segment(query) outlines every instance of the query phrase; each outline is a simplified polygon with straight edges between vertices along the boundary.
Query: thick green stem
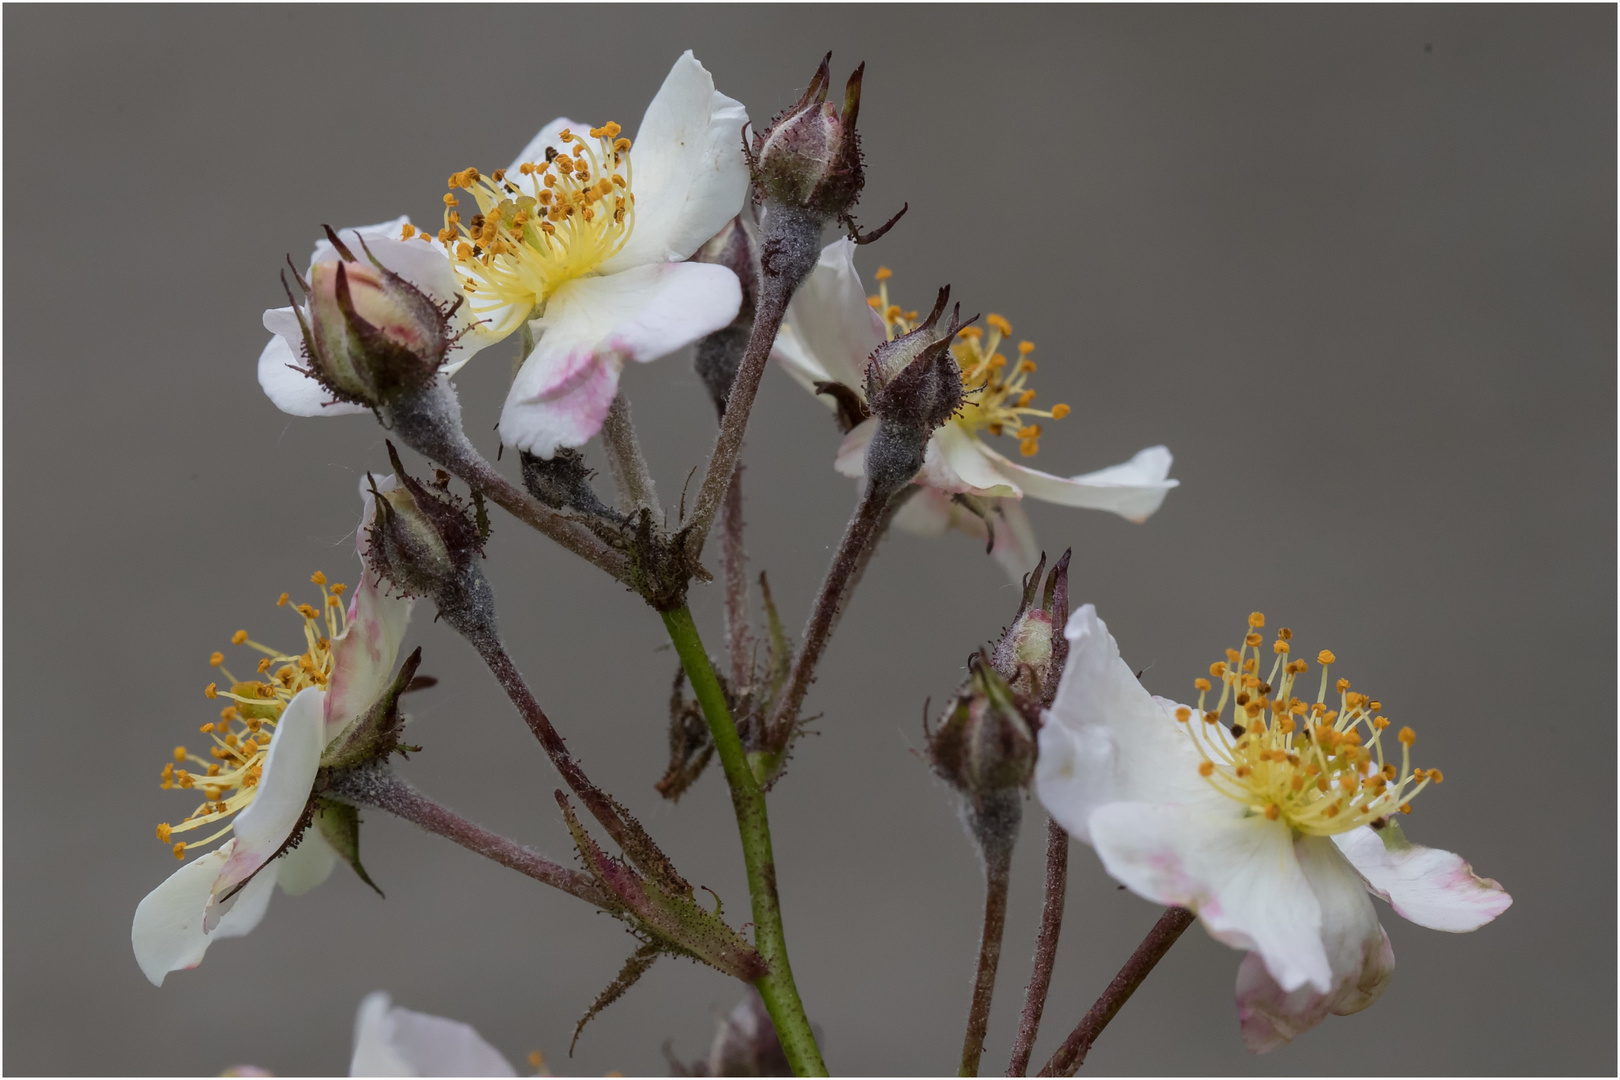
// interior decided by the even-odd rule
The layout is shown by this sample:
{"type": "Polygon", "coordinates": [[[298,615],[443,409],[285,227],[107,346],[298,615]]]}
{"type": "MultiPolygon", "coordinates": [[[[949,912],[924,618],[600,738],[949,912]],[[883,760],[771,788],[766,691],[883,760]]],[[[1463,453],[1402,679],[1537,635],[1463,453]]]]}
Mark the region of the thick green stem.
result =
{"type": "Polygon", "coordinates": [[[778,894],[765,796],[751,769],[722,690],[688,608],[684,605],[661,614],[707,721],[731,794],[742,844],[752,905],[756,947],[768,966],[768,973],[755,984],[764,1000],[787,1057],[796,1076],[824,1076],[828,1075],[792,976],[788,958],[778,894]]]}

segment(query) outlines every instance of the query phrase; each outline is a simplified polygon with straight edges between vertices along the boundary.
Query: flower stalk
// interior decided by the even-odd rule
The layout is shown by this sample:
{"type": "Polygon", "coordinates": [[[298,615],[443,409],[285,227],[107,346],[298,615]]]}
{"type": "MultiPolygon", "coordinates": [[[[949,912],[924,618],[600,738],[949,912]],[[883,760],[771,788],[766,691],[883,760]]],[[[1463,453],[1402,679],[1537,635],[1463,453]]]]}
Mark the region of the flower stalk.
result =
{"type": "MultiPolygon", "coordinates": [[[[1002,950],[1008,894],[1012,848],[1011,843],[985,851],[986,895],[980,947],[971,1005],[965,1033],[958,1075],[965,1077],[977,1076],[991,1009],[993,990],[1002,950]]],[[[1016,800],[1020,795],[1015,792],[1010,797],[1016,800]]]]}
{"type": "Polygon", "coordinates": [[[755,946],[767,965],[767,973],[756,983],[796,1076],[823,1076],[828,1075],[793,978],[786,947],[765,795],[750,766],[722,690],[688,608],[684,605],[661,614],[707,721],[730,790],[742,846],[750,892],[755,933],[755,946]]]}
{"type": "Polygon", "coordinates": [[[1013,1077],[1025,1076],[1048,994],[1055,964],[1059,935],[1065,906],[1069,845],[1069,835],[1056,821],[1049,818],[1047,824],[1048,841],[1043,905],[1032,974],[1026,993],[1026,999],[1006,1076],[1013,1077]]]}

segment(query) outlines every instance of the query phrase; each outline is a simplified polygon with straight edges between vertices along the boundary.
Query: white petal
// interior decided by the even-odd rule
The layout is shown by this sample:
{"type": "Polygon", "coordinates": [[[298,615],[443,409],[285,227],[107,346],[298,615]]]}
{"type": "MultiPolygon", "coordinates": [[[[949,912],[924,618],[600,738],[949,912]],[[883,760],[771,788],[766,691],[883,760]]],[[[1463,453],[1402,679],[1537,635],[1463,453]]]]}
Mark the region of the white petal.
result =
{"type": "Polygon", "coordinates": [[[236,841],[230,840],[219,848],[199,856],[179,868],[140,902],[134,917],[131,938],[135,955],[142,972],[154,985],[161,986],[168,972],[193,968],[200,963],[210,943],[217,938],[239,936],[249,931],[262,917],[269,898],[269,888],[254,889],[255,881],[238,898],[238,902],[211,935],[204,930],[205,912],[211,899],[214,882],[227,862],[236,841]]]}
{"type": "Polygon", "coordinates": [[[1389,847],[1379,833],[1365,826],[1332,838],[1373,892],[1389,902],[1397,914],[1421,926],[1449,932],[1469,932],[1493,920],[1510,906],[1513,901],[1497,881],[1478,877],[1459,855],[1394,839],[1389,847]]]}
{"type": "Polygon", "coordinates": [[[741,303],[741,287],[732,271],[709,264],[676,263],[645,266],[608,276],[578,279],[563,285],[548,302],[544,316],[532,322],[538,337],[535,349],[524,362],[510,390],[500,422],[500,436],[507,445],[549,458],[559,446],[581,447],[600,427],[617,389],[619,372],[627,360],[646,362],[666,355],[731,322],[741,303]]]}
{"type": "Polygon", "coordinates": [[[277,880],[282,890],[289,895],[301,895],[321,884],[330,876],[338,859],[337,853],[315,827],[307,830],[297,846],[276,860],[277,880]]]}
{"type": "Polygon", "coordinates": [[[740,212],[749,181],[741,131],[749,119],[742,104],[715,90],[711,74],[688,51],[677,60],[647,109],[630,151],[631,189],[635,196],[635,226],[624,248],[600,267],[605,274],[649,263],[681,261],[687,258],[740,212]]]}
{"type": "Polygon", "coordinates": [[[1254,1053],[1267,1053],[1321,1022],[1328,1014],[1347,1015],[1370,1006],[1383,992],[1394,973],[1394,954],[1358,875],[1327,838],[1309,837],[1295,841],[1295,855],[1322,909],[1322,942],[1332,972],[1333,986],[1325,994],[1306,984],[1288,993],[1272,978],[1259,954],[1250,953],[1239,967],[1236,990],[1240,1027],[1246,1046],[1254,1053]]]}
{"type": "Polygon", "coordinates": [[[1033,571],[1039,560],[1040,550],[1033,528],[1020,500],[1003,498],[993,500],[994,540],[991,554],[1002,567],[1014,584],[1019,584],[1025,575],[1033,571]]]}
{"type": "Polygon", "coordinates": [[[283,711],[269,745],[254,801],[234,819],[235,848],[214,886],[215,897],[221,897],[258,870],[281,848],[304,814],[319,767],[320,754],[325,745],[323,715],[324,691],[311,686],[297,694],[283,711]]]}
{"type": "Polygon", "coordinates": [[[302,338],[296,315],[291,307],[265,310],[262,323],[274,334],[260,354],[257,373],[261,387],[274,404],[284,412],[298,416],[331,416],[369,412],[364,406],[334,400],[331,394],[303,370],[306,366],[302,356],[302,338]]]}
{"type": "MultiPolygon", "coordinates": [[[[895,515],[894,525],[916,535],[939,536],[949,529],[955,529],[983,543],[988,535],[984,520],[952,499],[950,494],[925,485],[916,485],[917,490],[895,515]]],[[[1031,524],[1018,499],[987,499],[994,524],[994,541],[991,554],[1016,584],[1035,567],[1039,557],[1039,548],[1031,524]]]]}
{"type": "Polygon", "coordinates": [[[1166,478],[1173,458],[1166,447],[1156,446],[1141,451],[1128,462],[1066,479],[1020,465],[987,447],[983,450],[997,473],[1022,490],[1025,495],[1061,505],[1112,511],[1134,522],[1142,522],[1159,508],[1168,490],[1179,485],[1179,481],[1166,478]]]}
{"type": "Polygon", "coordinates": [[[876,431],[878,422],[873,416],[862,422],[845,435],[836,453],[834,465],[836,471],[843,475],[856,479],[865,477],[865,460],[868,447],[876,431]]]}
{"type": "Polygon", "coordinates": [[[1118,645],[1090,603],[1072,613],[1065,630],[1070,650],[1053,705],[1046,713],[1040,736],[1035,778],[1037,794],[1045,807],[1073,836],[1088,841],[1088,819],[1097,806],[1118,801],[1195,804],[1216,807],[1229,803],[1197,774],[1200,757],[1182,726],[1173,719],[1175,704],[1152,697],[1121,658],[1118,645]]]}
{"type": "Polygon", "coordinates": [[[886,339],[882,321],[870,305],[852,259],[856,244],[845,237],[825,246],[814,270],[793,297],[772,353],[792,376],[809,390],[817,380],[842,382],[858,393],[864,393],[864,370],[871,352],[886,339]]]}
{"type": "MultiPolygon", "coordinates": [[[[363,476],[360,483],[363,513],[356,535],[356,546],[361,558],[361,576],[349,605],[347,630],[332,642],[333,669],[325,702],[324,748],[352,722],[371,708],[392,681],[397,655],[410,618],[414,601],[395,595],[364,562],[374,507],[369,481],[363,476]]],[[[396,479],[391,475],[375,479],[379,493],[394,489],[396,479]]]]}
{"type": "Polygon", "coordinates": [[[392,1006],[387,993],[373,992],[363,1000],[356,1021],[355,1042],[349,1076],[453,1076],[457,1077],[516,1076],[516,1071],[507,1060],[469,1025],[392,1006]]]}
{"type": "MultiPolygon", "coordinates": [[[[276,884],[279,880],[280,859],[262,870],[226,904],[216,926],[207,932],[214,939],[241,937],[252,931],[264,917],[276,884]]],[[[209,915],[205,912],[205,929],[209,915]]]]}
{"type": "Polygon", "coordinates": [[[993,457],[998,457],[958,423],[948,423],[935,431],[928,444],[919,480],[929,486],[950,492],[1000,497],[1019,497],[1019,489],[1007,481],[992,464],[993,457]]]}
{"type": "Polygon", "coordinates": [[[1157,903],[1181,905],[1196,912],[1211,935],[1227,944],[1259,953],[1272,977],[1287,992],[1309,984],[1324,994],[1333,987],[1332,974],[1322,940],[1322,909],[1296,857],[1288,824],[1256,815],[1245,817],[1221,815],[1208,808],[1180,805],[1119,802],[1094,810],[1087,823],[1092,843],[1109,874],[1140,895],[1157,903]]]}
{"type": "MultiPolygon", "coordinates": [[[[336,231],[339,237],[356,257],[364,257],[360,249],[362,242],[369,244],[383,240],[398,240],[404,225],[409,223],[409,215],[402,215],[394,219],[372,225],[341,228],[336,231]]],[[[312,267],[316,261],[334,261],[340,258],[329,240],[323,235],[315,244],[310,261],[312,267]]]]}

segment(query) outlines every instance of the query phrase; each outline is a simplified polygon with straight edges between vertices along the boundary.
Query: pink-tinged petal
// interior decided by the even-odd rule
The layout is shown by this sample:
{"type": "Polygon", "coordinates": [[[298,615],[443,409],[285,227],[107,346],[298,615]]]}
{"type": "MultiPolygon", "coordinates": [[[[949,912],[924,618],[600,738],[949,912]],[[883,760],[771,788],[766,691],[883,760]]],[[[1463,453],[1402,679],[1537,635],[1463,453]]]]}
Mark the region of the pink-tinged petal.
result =
{"type": "MultiPolygon", "coordinates": [[[[864,392],[864,371],[869,356],[885,339],[884,327],[876,311],[869,306],[864,287],[853,265],[854,243],[845,237],[824,247],[814,270],[793,297],[772,354],[797,381],[813,392],[815,380],[841,382],[860,394],[864,392]]],[[[823,395],[822,399],[832,408],[833,400],[823,395]]]]}
{"type": "MultiPolygon", "coordinates": [[[[354,589],[348,612],[348,627],[333,643],[333,668],[324,707],[324,747],[337,738],[348,725],[368,711],[392,681],[400,646],[409,623],[414,601],[392,594],[390,589],[366,563],[365,555],[374,508],[370,483],[364,476],[359,485],[364,510],[356,535],[357,550],[361,558],[361,577],[354,589]]],[[[396,482],[392,475],[372,478],[379,492],[392,491],[396,482]]]]}
{"type": "Polygon", "coordinates": [[[504,443],[549,459],[558,447],[578,447],[598,432],[616,391],[619,375],[625,361],[647,362],[664,356],[731,322],[741,303],[741,288],[734,273],[720,266],[691,263],[647,265],[609,276],[578,279],[562,286],[548,301],[545,316],[532,322],[539,340],[514,380],[499,424],[504,443]]]}
{"type": "Polygon", "coordinates": [[[262,918],[271,890],[251,884],[238,898],[239,902],[212,933],[204,931],[205,912],[212,897],[212,886],[230,856],[236,841],[231,841],[184,864],[140,902],[133,921],[131,941],[139,967],[153,985],[160,986],[169,972],[197,967],[211,942],[217,938],[239,936],[251,929],[262,918]]]}
{"type": "Polygon", "coordinates": [[[307,365],[303,358],[301,332],[293,309],[288,307],[264,311],[263,324],[273,335],[260,355],[257,372],[261,388],[274,404],[284,412],[298,416],[331,416],[369,412],[364,406],[334,400],[330,393],[305,372],[307,365]]]}
{"type": "Polygon", "coordinates": [[[876,418],[869,418],[859,424],[844,436],[836,454],[834,465],[836,471],[843,475],[857,479],[865,477],[865,460],[868,447],[876,431],[878,422],[876,418]]]}
{"type": "Polygon", "coordinates": [[[1332,838],[1366,883],[1366,887],[1390,903],[1397,914],[1420,926],[1448,932],[1469,932],[1493,920],[1510,906],[1513,900],[1496,880],[1478,877],[1460,856],[1446,851],[1411,844],[1395,832],[1387,844],[1380,832],[1365,826],[1332,838]]]}
{"type": "MultiPolygon", "coordinates": [[[[214,939],[242,937],[255,929],[265,915],[281,870],[280,859],[259,873],[227,903],[214,928],[207,933],[214,939]]],[[[205,930],[211,917],[205,912],[205,930]]]]}
{"type": "Polygon", "coordinates": [[[1322,938],[1322,908],[1294,852],[1290,826],[1258,815],[1243,817],[1237,803],[1224,799],[1234,812],[1222,815],[1214,807],[1119,802],[1098,807],[1087,821],[1090,840],[1109,874],[1139,895],[1160,904],[1179,905],[1196,912],[1210,934],[1227,945],[1259,953],[1269,973],[1285,992],[1309,985],[1326,994],[1333,988],[1333,977],[1322,938]]]}
{"type": "Polygon", "coordinates": [[[741,210],[748,185],[748,170],[742,151],[742,130],[749,120],[744,105],[715,90],[713,78],[689,50],[677,60],[645,112],[630,151],[635,209],[634,228],[624,248],[600,267],[609,274],[639,265],[685,260],[741,210]]]}
{"type": "Polygon", "coordinates": [[[321,884],[330,876],[338,860],[338,854],[315,827],[307,830],[296,847],[276,859],[276,880],[284,893],[294,896],[301,895],[321,884]]]}
{"type": "Polygon", "coordinates": [[[1000,474],[992,464],[992,452],[958,423],[947,423],[933,434],[927,447],[924,464],[916,482],[948,492],[1000,497],[1019,497],[1020,491],[1000,474]]]}
{"type": "Polygon", "coordinates": [[[283,845],[299,823],[308,804],[324,746],[324,691],[311,686],[297,694],[282,712],[268,748],[254,800],[235,818],[233,851],[213,885],[214,900],[209,905],[208,924],[216,924],[224,910],[224,900],[236,886],[256,873],[283,845]]]}
{"type": "Polygon", "coordinates": [[[470,1025],[393,1006],[387,993],[377,991],[364,998],[357,1016],[349,1076],[451,1076],[455,1077],[516,1076],[514,1067],[470,1025]]]}
{"type": "Polygon", "coordinates": [[[1333,985],[1325,994],[1306,984],[1288,993],[1272,978],[1259,954],[1250,953],[1239,967],[1236,990],[1240,1029],[1246,1046],[1252,1053],[1267,1053],[1321,1022],[1329,1014],[1348,1015],[1370,1006],[1383,993],[1394,973],[1393,951],[1359,876],[1329,839],[1311,836],[1294,842],[1295,855],[1322,909],[1322,941],[1332,973],[1333,985]]]}
{"type": "Polygon", "coordinates": [[[1156,446],[1141,451],[1128,462],[1066,479],[1023,466],[987,447],[982,448],[997,474],[1021,490],[1027,496],[1062,505],[1111,511],[1139,524],[1159,508],[1169,490],[1179,485],[1179,481],[1167,477],[1173,458],[1166,447],[1156,446]]]}
{"type": "MultiPolygon", "coordinates": [[[[949,494],[928,486],[917,485],[915,491],[895,516],[893,525],[913,534],[932,537],[941,535],[949,529],[955,529],[982,543],[987,539],[987,525],[981,517],[953,500],[949,494]]],[[[987,499],[994,528],[994,541],[991,554],[1016,584],[1035,567],[1040,552],[1032,526],[1018,499],[987,499]]]]}
{"type": "MultiPolygon", "coordinates": [[[[1179,803],[1209,807],[1213,813],[1228,813],[1237,808],[1198,775],[1199,756],[1184,727],[1173,719],[1175,704],[1152,697],[1121,657],[1117,643],[1090,603],[1072,613],[1065,630],[1070,649],[1057,693],[1040,732],[1035,778],[1036,792],[1049,813],[1075,837],[1089,843],[1088,820],[1095,809],[1109,802],[1179,803]]],[[[1220,737],[1213,729],[1204,729],[1212,737],[1220,737]]]]}

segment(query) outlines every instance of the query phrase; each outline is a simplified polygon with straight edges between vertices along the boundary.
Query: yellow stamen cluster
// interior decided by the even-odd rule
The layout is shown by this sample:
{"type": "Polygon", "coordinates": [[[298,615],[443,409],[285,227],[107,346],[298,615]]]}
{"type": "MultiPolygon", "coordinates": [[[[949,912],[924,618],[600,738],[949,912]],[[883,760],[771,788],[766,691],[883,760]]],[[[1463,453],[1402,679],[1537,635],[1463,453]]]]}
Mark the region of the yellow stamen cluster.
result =
{"type": "MultiPolygon", "coordinates": [[[[1062,419],[1071,411],[1067,404],[1056,404],[1049,410],[1030,407],[1037,393],[1027,387],[1027,377],[1036,371],[1036,363],[1029,357],[1036,347],[1027,340],[1018,341],[1016,363],[998,351],[1004,340],[1011,340],[1012,327],[1004,317],[993,313],[987,316],[988,332],[976,325],[961,329],[951,351],[960,368],[965,398],[963,409],[951,420],[975,436],[984,430],[993,435],[1008,434],[1018,439],[1022,457],[1038,453],[1041,425],[1027,422],[1028,417],[1062,419]]],[[[879,283],[879,295],[868,297],[868,302],[882,317],[887,338],[891,340],[916,328],[920,312],[904,310],[890,302],[887,283],[893,272],[882,266],[874,276],[879,283]]]]}
{"type": "Polygon", "coordinates": [[[1395,812],[1410,813],[1410,800],[1429,784],[1443,781],[1439,769],[1412,768],[1409,754],[1416,735],[1404,726],[1396,737],[1401,746],[1400,766],[1386,761],[1381,737],[1391,722],[1381,714],[1381,703],[1351,689],[1347,679],[1337,679],[1338,709],[1328,707],[1328,667],[1336,658],[1325,649],[1318,656],[1322,671],[1316,702],[1308,704],[1292,694],[1296,679],[1308,669],[1308,661],[1289,658],[1292,632],[1281,628],[1272,646],[1273,662],[1264,681],[1259,676],[1264,615],[1252,613],[1242,648],[1226,650],[1227,659],[1211,665],[1210,676],[1221,681],[1220,697],[1212,709],[1205,706],[1213,683],[1203,677],[1194,681],[1199,693],[1197,714],[1184,706],[1174,715],[1202,757],[1197,771],[1218,791],[1272,820],[1282,819],[1300,834],[1325,836],[1380,822],[1395,812]],[[1229,721],[1222,718],[1229,702],[1232,708],[1229,721]]]}
{"type": "MultiPolygon", "coordinates": [[[[302,618],[306,649],[301,655],[286,654],[252,640],[244,629],[231,637],[232,645],[244,645],[265,655],[257,664],[260,675],[279,665],[267,680],[241,682],[225,667],[223,653],[213,652],[209,661],[228,681],[228,691],[211,682],[204,691],[208,698],[226,698],[235,703],[223,707],[218,721],[202,724],[199,731],[210,739],[206,758],[179,745],[161,771],[161,789],[200,789],[205,801],[178,825],[159,824],[155,833],[160,842],[171,844],[174,857],[183,859],[187,850],[207,844],[231,832],[231,822],[199,841],[174,840],[174,834],[204,828],[234,816],[254,800],[275,725],[293,696],[310,686],[325,687],[331,677],[333,662],[331,642],[347,629],[347,616],[340,598],[346,587],[338,583],[327,587],[325,575],[317,572],[311,580],[321,588],[323,602],[317,607],[306,603],[293,608],[302,618]]],[[[287,607],[288,594],[283,593],[276,606],[287,607]]]]}
{"type": "MultiPolygon", "coordinates": [[[[545,161],[521,163],[516,177],[501,169],[487,176],[472,167],[449,177],[444,226],[436,236],[448,253],[474,315],[482,319],[481,331],[502,337],[542,311],[545,301],[564,282],[589,274],[624,247],[633,229],[635,198],[631,190],[630,141],[619,137],[620,126],[612,122],[590,131],[588,140],[565,128],[558,136],[559,147],[548,147],[545,161]],[[463,223],[458,209],[457,189],[470,193],[480,211],[463,223]]],[[[409,239],[416,231],[407,225],[402,238],[409,239]]]]}

